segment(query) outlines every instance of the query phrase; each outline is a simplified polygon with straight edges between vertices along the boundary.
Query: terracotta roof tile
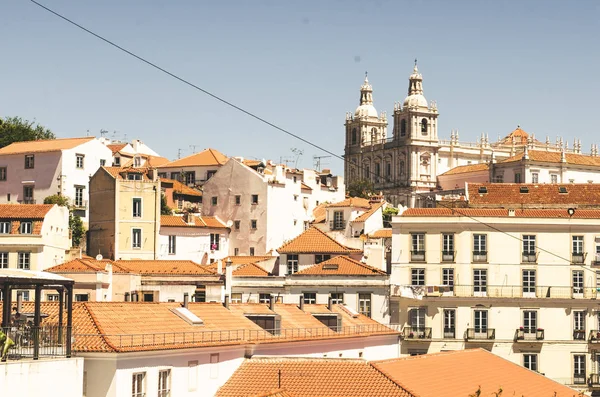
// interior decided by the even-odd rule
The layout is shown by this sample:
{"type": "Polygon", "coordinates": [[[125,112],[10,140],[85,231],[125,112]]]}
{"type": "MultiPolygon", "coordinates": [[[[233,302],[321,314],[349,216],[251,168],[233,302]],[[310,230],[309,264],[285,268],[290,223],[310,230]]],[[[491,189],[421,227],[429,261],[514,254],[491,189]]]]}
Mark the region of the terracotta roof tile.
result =
{"type": "MultiPolygon", "coordinates": [[[[600,157],[591,156],[589,155],[569,153],[565,153],[566,164],[590,166],[600,166],[600,157]]],[[[545,162],[558,164],[561,163],[561,152],[552,152],[537,150],[528,150],[529,161],[545,162]]],[[[497,162],[500,164],[521,161],[525,153],[521,152],[504,160],[497,162]]]]}
{"type": "Polygon", "coordinates": [[[245,360],[226,383],[217,392],[216,397],[246,397],[256,395],[270,395],[265,394],[281,385],[293,397],[347,397],[398,396],[407,397],[411,395],[363,360],[311,358],[253,358],[245,360]]]}
{"type": "Polygon", "coordinates": [[[338,256],[328,260],[307,268],[295,273],[292,277],[300,275],[316,275],[321,276],[334,275],[338,276],[343,275],[382,276],[387,274],[381,270],[377,269],[345,256],[338,256]]]}
{"type": "Polygon", "coordinates": [[[196,275],[200,276],[217,274],[207,267],[188,260],[118,260],[120,261],[104,260],[100,261],[87,259],[76,259],[51,267],[45,271],[56,273],[76,273],[101,272],[105,271],[106,265],[111,264],[113,268],[113,273],[129,273],[149,275],[196,275]]]}
{"type": "Polygon", "coordinates": [[[384,202],[378,202],[380,203],[375,203],[371,204],[371,209],[363,213],[353,220],[350,222],[364,222],[379,210],[384,204],[384,202]]]}
{"type": "Polygon", "coordinates": [[[279,389],[274,389],[267,392],[251,396],[252,397],[294,397],[284,389],[282,388],[277,388],[279,389]]]}
{"type": "Polygon", "coordinates": [[[321,203],[313,209],[313,215],[314,219],[313,223],[320,223],[325,222],[326,218],[326,209],[328,205],[327,203],[321,203]]]}
{"type": "Polygon", "coordinates": [[[193,223],[186,223],[182,216],[174,215],[161,215],[161,227],[189,227],[212,228],[227,228],[227,226],[221,222],[218,218],[211,216],[202,216],[192,215],[193,223]]]}
{"type": "Polygon", "coordinates": [[[161,156],[143,155],[143,156],[147,161],[147,165],[153,167],[159,167],[170,162],[171,161],[167,158],[161,156]]]}
{"type": "Polygon", "coordinates": [[[500,141],[500,143],[507,144],[512,144],[513,138],[514,137],[516,146],[517,145],[524,145],[528,143],[529,134],[523,130],[519,127],[518,127],[510,133],[500,141]]]}
{"type": "Polygon", "coordinates": [[[112,152],[113,155],[117,153],[121,150],[126,146],[127,146],[127,143],[121,143],[117,144],[110,144],[106,145],[112,152]]]}
{"type": "Polygon", "coordinates": [[[313,190],[312,188],[303,182],[301,182],[301,189],[309,190],[313,190]]]}
{"type": "Polygon", "coordinates": [[[361,198],[357,197],[350,197],[340,202],[328,204],[328,207],[332,208],[339,207],[357,207],[370,209],[371,205],[368,199],[361,198]]]}
{"type": "Polygon", "coordinates": [[[48,140],[26,141],[13,143],[0,149],[0,155],[34,153],[51,152],[70,149],[74,148],[82,144],[95,139],[94,137],[84,137],[80,138],[67,138],[48,140]]]}
{"type": "Polygon", "coordinates": [[[390,360],[371,362],[372,366],[380,371],[392,380],[415,395],[424,397],[435,396],[470,396],[480,388],[482,396],[493,396],[501,387],[503,396],[544,396],[573,397],[579,395],[577,391],[493,354],[483,349],[464,350],[415,356],[390,360]],[[435,376],[430,375],[435,372],[435,376]]]}
{"type": "Polygon", "coordinates": [[[54,204],[0,204],[0,219],[44,219],[46,215],[54,206],[54,204]]]}
{"type": "Polygon", "coordinates": [[[270,273],[254,263],[239,265],[232,273],[233,276],[240,277],[265,277],[270,275],[270,273]]]}
{"type": "Polygon", "coordinates": [[[469,201],[469,206],[474,206],[479,208],[488,207],[495,207],[514,204],[519,206],[524,205],[528,205],[540,207],[549,207],[571,205],[581,208],[584,207],[600,207],[600,184],[534,184],[488,183],[484,184],[478,183],[469,183],[467,190],[469,201]],[[479,193],[480,187],[485,187],[488,193],[479,193]],[[565,193],[559,192],[562,187],[565,193]]]}
{"type": "Polygon", "coordinates": [[[380,229],[374,232],[369,235],[370,238],[391,238],[392,236],[392,229],[390,228],[382,228],[384,229],[380,229]]]}
{"type": "Polygon", "coordinates": [[[148,177],[148,171],[151,169],[144,167],[145,168],[123,167],[108,167],[104,166],[99,168],[104,170],[115,179],[123,180],[123,173],[132,173],[141,174],[143,180],[147,181],[151,180],[148,177]]]}
{"type": "Polygon", "coordinates": [[[177,167],[200,166],[218,166],[222,165],[226,163],[228,159],[225,155],[214,149],[208,148],[201,152],[193,154],[189,156],[171,162],[163,165],[162,164],[161,168],[173,168],[177,167]]]}
{"type": "Polygon", "coordinates": [[[463,216],[470,217],[507,217],[530,218],[562,218],[595,219],[600,219],[600,210],[592,209],[577,209],[572,217],[567,213],[567,209],[514,209],[514,215],[509,215],[509,209],[496,209],[462,208],[409,208],[402,213],[400,217],[459,217],[463,216]]]}
{"type": "Polygon", "coordinates": [[[472,164],[460,166],[455,167],[449,170],[442,174],[440,175],[445,175],[445,176],[465,173],[481,171],[485,171],[489,170],[489,165],[486,163],[480,163],[478,164],[472,164]]]}
{"type": "Polygon", "coordinates": [[[278,253],[338,253],[345,254],[362,252],[360,250],[349,248],[339,243],[325,233],[314,227],[311,227],[298,236],[282,246],[278,249],[278,253]]]}
{"type": "Polygon", "coordinates": [[[223,259],[224,264],[227,260],[231,260],[234,265],[253,263],[255,263],[273,259],[277,257],[265,255],[267,256],[229,256],[223,259]]]}
{"type": "Polygon", "coordinates": [[[175,193],[191,196],[202,196],[202,191],[192,188],[176,180],[164,178],[160,178],[161,183],[171,184],[173,189],[175,193]]]}

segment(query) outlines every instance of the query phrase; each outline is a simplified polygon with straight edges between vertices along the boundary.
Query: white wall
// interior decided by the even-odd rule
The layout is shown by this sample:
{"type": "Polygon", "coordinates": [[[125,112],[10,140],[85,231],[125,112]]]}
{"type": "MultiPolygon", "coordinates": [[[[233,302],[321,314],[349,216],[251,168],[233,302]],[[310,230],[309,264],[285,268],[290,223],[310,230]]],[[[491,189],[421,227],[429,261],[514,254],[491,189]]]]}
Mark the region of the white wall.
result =
{"type": "Polygon", "coordinates": [[[159,233],[159,252],[157,260],[191,260],[195,262],[205,264],[224,258],[229,255],[229,231],[226,229],[219,229],[188,227],[171,227],[161,226],[159,233]],[[211,252],[210,233],[219,234],[219,249],[211,252]],[[176,235],[176,250],[175,254],[169,254],[169,236],[176,235]]]}

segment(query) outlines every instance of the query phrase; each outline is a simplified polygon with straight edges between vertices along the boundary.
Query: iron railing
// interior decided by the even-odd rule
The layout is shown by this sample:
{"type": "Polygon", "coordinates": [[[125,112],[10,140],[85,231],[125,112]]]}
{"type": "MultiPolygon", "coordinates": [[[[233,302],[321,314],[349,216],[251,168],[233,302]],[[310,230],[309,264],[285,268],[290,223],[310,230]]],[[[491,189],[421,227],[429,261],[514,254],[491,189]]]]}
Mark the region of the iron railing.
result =
{"type": "Polygon", "coordinates": [[[522,255],[522,262],[525,263],[536,263],[537,261],[537,253],[535,252],[523,252],[522,255]]]}
{"type": "Polygon", "coordinates": [[[408,285],[402,286],[396,285],[392,287],[392,294],[397,296],[405,289],[412,289],[414,295],[437,297],[441,295],[445,297],[459,297],[463,298],[468,297],[509,298],[529,298],[552,299],[596,299],[598,295],[598,289],[594,287],[551,286],[528,286],[524,287],[520,285],[455,285],[451,288],[444,289],[443,294],[431,285],[432,293],[428,292],[430,286],[412,286],[408,285]]]}
{"type": "Polygon", "coordinates": [[[600,330],[590,330],[589,336],[588,339],[589,343],[600,343],[600,330]]]}
{"type": "Polygon", "coordinates": [[[585,261],[585,257],[586,257],[585,253],[577,253],[573,252],[572,254],[572,258],[571,262],[574,264],[583,264],[585,261]]]}
{"type": "Polygon", "coordinates": [[[211,331],[183,332],[156,333],[146,334],[83,334],[79,333],[74,335],[76,351],[79,346],[78,341],[85,340],[85,345],[89,345],[95,341],[102,342],[107,341],[114,347],[118,349],[125,349],[163,347],[174,345],[193,345],[210,344],[267,342],[285,340],[318,339],[322,338],[355,336],[375,334],[395,334],[399,332],[383,324],[369,324],[363,325],[336,327],[294,328],[271,330],[250,330],[246,329],[211,331]]]}
{"type": "Polygon", "coordinates": [[[445,262],[454,262],[455,258],[455,251],[442,251],[442,261],[445,262]]]}
{"type": "Polygon", "coordinates": [[[475,263],[483,263],[487,262],[487,251],[473,251],[473,260],[471,260],[475,263]]]}
{"type": "Polygon", "coordinates": [[[586,332],[584,329],[580,329],[578,330],[573,330],[573,340],[585,340],[586,336],[586,332]]]}
{"type": "Polygon", "coordinates": [[[15,343],[8,351],[7,356],[7,360],[17,360],[23,358],[56,357],[67,357],[67,351],[66,340],[68,327],[64,326],[50,325],[38,326],[38,327],[26,325],[15,327],[7,327],[2,329],[5,334],[15,343]],[[36,348],[36,341],[38,342],[36,348]]]}
{"type": "Polygon", "coordinates": [[[423,250],[414,250],[412,251],[411,252],[411,261],[416,262],[425,262],[425,251],[423,250]]]}
{"type": "Polygon", "coordinates": [[[402,335],[405,340],[413,340],[411,339],[420,340],[432,340],[432,327],[419,327],[405,326],[402,331],[402,335]]]}
{"type": "Polygon", "coordinates": [[[465,331],[464,338],[465,341],[475,340],[486,341],[493,341],[495,338],[495,329],[491,328],[479,329],[473,328],[469,328],[465,331]]]}
{"type": "Polygon", "coordinates": [[[540,341],[544,340],[544,330],[540,328],[527,328],[521,327],[516,329],[514,337],[514,342],[521,341],[525,341],[529,342],[534,341],[540,341]]]}
{"type": "Polygon", "coordinates": [[[456,337],[456,329],[454,328],[444,328],[443,331],[443,337],[446,339],[455,339],[456,337]]]}
{"type": "Polygon", "coordinates": [[[36,204],[36,200],[32,198],[24,198],[26,199],[18,200],[16,201],[20,204],[36,204]]]}
{"type": "Polygon", "coordinates": [[[600,387],[600,374],[590,374],[589,378],[588,379],[588,386],[591,387],[597,388],[600,387]]]}
{"type": "Polygon", "coordinates": [[[582,373],[574,373],[573,376],[573,384],[577,384],[575,385],[582,384],[586,384],[586,376],[585,372],[580,372],[582,373]]]}

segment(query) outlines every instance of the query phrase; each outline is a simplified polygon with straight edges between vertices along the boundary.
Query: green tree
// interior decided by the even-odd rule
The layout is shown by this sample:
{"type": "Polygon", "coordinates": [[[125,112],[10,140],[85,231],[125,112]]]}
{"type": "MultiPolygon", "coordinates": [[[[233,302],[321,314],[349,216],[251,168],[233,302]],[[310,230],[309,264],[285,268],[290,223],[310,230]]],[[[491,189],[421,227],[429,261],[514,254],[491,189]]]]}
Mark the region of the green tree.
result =
{"type": "Polygon", "coordinates": [[[69,228],[71,232],[72,242],[72,247],[79,247],[81,241],[84,237],[86,231],[83,222],[79,216],[73,213],[73,210],[69,203],[69,201],[67,197],[60,195],[52,195],[44,198],[44,204],[55,204],[69,208],[69,228]]]}
{"type": "Polygon", "coordinates": [[[383,221],[384,227],[391,227],[391,224],[392,216],[398,215],[399,211],[398,208],[392,207],[387,207],[382,211],[383,221]]]}
{"type": "Polygon", "coordinates": [[[172,209],[168,206],[167,201],[165,194],[162,194],[161,199],[161,215],[172,215],[172,209]]]}
{"type": "Polygon", "coordinates": [[[69,201],[67,197],[61,195],[55,194],[57,195],[52,195],[45,198],[44,200],[44,204],[57,204],[58,206],[62,206],[69,207],[69,201]]]}
{"type": "Polygon", "coordinates": [[[48,129],[40,125],[18,117],[6,117],[4,120],[0,119],[0,148],[7,146],[14,142],[28,141],[50,139],[56,139],[56,136],[48,129]]]}
{"type": "Polygon", "coordinates": [[[350,197],[356,197],[369,198],[370,195],[374,194],[374,186],[373,182],[365,179],[360,179],[362,180],[357,180],[351,183],[347,188],[347,192],[350,197]]]}

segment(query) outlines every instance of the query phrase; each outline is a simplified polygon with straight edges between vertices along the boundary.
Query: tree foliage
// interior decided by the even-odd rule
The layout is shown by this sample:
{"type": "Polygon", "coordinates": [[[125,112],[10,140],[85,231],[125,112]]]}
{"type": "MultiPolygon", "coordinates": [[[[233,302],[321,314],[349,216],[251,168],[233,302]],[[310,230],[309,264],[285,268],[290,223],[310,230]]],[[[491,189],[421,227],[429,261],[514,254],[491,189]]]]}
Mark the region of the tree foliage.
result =
{"type": "Polygon", "coordinates": [[[360,179],[362,180],[357,180],[351,183],[347,188],[347,192],[350,197],[356,197],[369,198],[374,192],[374,186],[373,182],[365,179],[360,179]]]}
{"type": "Polygon", "coordinates": [[[161,215],[172,215],[172,209],[168,206],[167,201],[165,194],[162,194],[161,199],[161,215]]]}
{"type": "Polygon", "coordinates": [[[57,195],[52,195],[45,198],[44,200],[44,204],[57,204],[58,206],[62,206],[69,207],[69,199],[66,197],[61,195],[55,194],[57,195]]]}
{"type": "Polygon", "coordinates": [[[398,215],[399,211],[398,208],[393,207],[389,206],[391,207],[387,207],[382,211],[383,221],[384,227],[391,227],[391,221],[393,216],[398,215]]]}
{"type": "Polygon", "coordinates": [[[56,139],[56,136],[48,129],[36,123],[17,117],[8,117],[3,120],[0,118],[0,148],[7,146],[14,142],[52,139],[56,139]]]}
{"type": "Polygon", "coordinates": [[[79,247],[84,236],[86,231],[80,216],[73,213],[73,209],[70,205],[68,198],[64,196],[60,195],[52,195],[44,198],[44,204],[55,204],[69,208],[69,228],[71,232],[72,242],[72,247],[79,247]]]}

